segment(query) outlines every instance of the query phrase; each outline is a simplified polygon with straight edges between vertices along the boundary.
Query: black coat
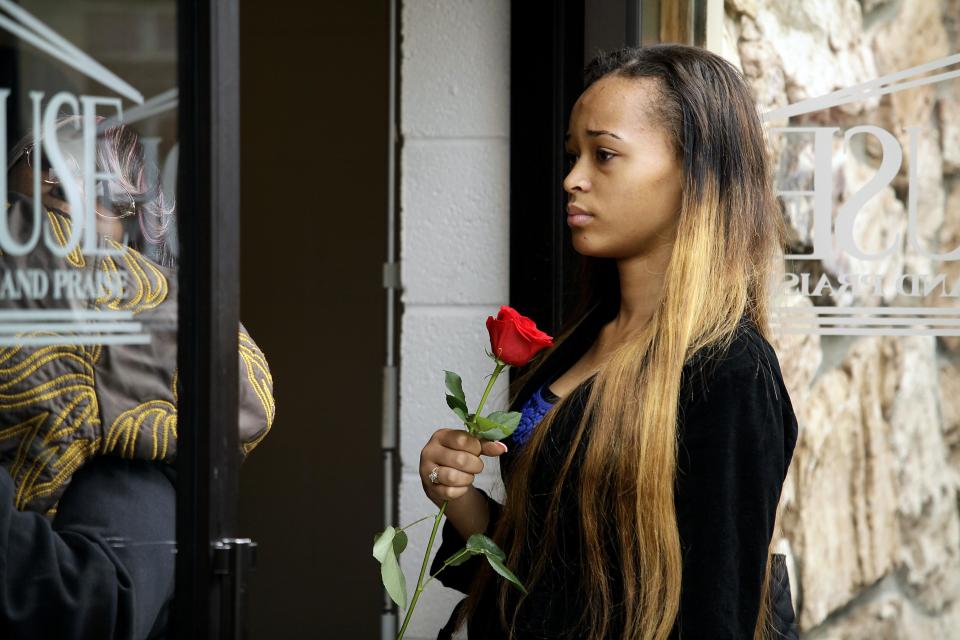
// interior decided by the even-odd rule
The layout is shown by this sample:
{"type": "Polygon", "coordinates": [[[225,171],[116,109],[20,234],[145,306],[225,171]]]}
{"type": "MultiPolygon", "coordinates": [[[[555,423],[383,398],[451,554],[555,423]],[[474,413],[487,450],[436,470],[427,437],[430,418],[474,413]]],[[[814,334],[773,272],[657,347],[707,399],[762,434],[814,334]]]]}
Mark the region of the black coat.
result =
{"type": "MultiPolygon", "coordinates": [[[[680,612],[670,638],[749,640],[757,619],[763,574],[777,506],[797,437],[797,423],[774,350],[745,316],[728,351],[699,352],[684,366],[679,404],[679,456],[675,500],[683,560],[680,612]]],[[[572,627],[582,610],[577,585],[576,553],[560,553],[522,607],[517,640],[581,637],[572,627]]],[[[593,380],[592,376],[572,391],[568,409],[558,415],[537,464],[530,491],[536,496],[531,518],[544,513],[552,483],[567,451],[593,380]]],[[[510,410],[519,410],[537,388],[554,380],[580,358],[610,314],[594,310],[523,387],[510,410]]],[[[772,622],[785,638],[797,637],[783,555],[773,555],[772,622]]],[[[493,596],[500,576],[488,584],[477,613],[468,623],[469,640],[506,638],[498,628],[493,596]]],[[[573,549],[579,539],[579,520],[573,509],[576,486],[564,489],[561,499],[557,549],[573,549]]],[[[478,556],[461,565],[447,568],[436,577],[445,586],[466,593],[483,559],[478,556]]],[[[429,572],[437,572],[443,561],[464,546],[464,541],[449,521],[444,522],[441,543],[429,572]]],[[[520,445],[506,440],[511,450],[499,457],[503,481],[508,482],[512,456],[520,445]]],[[[491,536],[502,508],[484,492],[490,504],[491,518],[486,534],[491,536]]],[[[618,638],[622,624],[614,610],[614,624],[610,639],[618,638]]],[[[453,615],[437,640],[450,637],[453,615]]],[[[575,458],[570,478],[576,478],[582,451],[575,458]]],[[[542,536],[542,522],[531,521],[531,530],[542,536]]],[[[618,590],[619,570],[609,570],[618,590]]]]}
{"type": "Polygon", "coordinates": [[[0,468],[0,638],[14,640],[141,640],[165,637],[168,613],[174,590],[175,556],[175,471],[167,464],[98,456],[80,468],[64,494],[53,522],[37,512],[14,509],[15,486],[6,470],[0,468]]]}

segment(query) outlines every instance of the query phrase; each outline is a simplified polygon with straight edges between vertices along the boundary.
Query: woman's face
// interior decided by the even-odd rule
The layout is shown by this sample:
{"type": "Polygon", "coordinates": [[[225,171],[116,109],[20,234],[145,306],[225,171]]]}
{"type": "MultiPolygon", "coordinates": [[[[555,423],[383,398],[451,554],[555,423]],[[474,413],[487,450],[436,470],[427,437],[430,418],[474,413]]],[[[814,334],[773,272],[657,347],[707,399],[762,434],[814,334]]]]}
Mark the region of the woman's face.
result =
{"type": "MultiPolygon", "coordinates": [[[[25,154],[11,169],[8,175],[9,189],[33,198],[34,176],[34,170],[28,165],[25,154]]],[[[70,205],[64,198],[63,192],[59,185],[50,180],[50,173],[44,169],[41,174],[40,186],[41,190],[41,201],[44,206],[56,209],[64,213],[70,213],[70,205]]],[[[101,235],[110,237],[117,241],[122,241],[124,229],[122,223],[116,217],[116,213],[104,206],[102,202],[98,199],[96,207],[98,214],[96,221],[97,231],[101,235]]]]}
{"type": "Polygon", "coordinates": [[[592,215],[582,224],[566,219],[571,226],[574,249],[579,253],[596,257],[627,258],[650,253],[656,246],[673,243],[681,204],[681,168],[668,134],[656,121],[651,105],[661,98],[655,78],[627,78],[608,76],[597,81],[583,93],[573,107],[566,143],[569,172],[563,182],[569,205],[575,205],[592,215]]]}

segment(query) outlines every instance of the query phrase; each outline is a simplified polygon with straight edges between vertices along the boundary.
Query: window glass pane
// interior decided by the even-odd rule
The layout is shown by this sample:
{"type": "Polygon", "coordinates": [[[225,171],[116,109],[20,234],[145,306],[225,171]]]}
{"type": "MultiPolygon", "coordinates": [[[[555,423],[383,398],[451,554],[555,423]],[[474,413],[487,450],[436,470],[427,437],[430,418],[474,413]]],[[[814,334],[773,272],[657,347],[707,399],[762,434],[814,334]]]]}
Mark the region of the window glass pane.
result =
{"type": "Polygon", "coordinates": [[[178,243],[176,235],[177,99],[176,2],[27,1],[17,4],[4,0],[0,2],[0,133],[7,156],[6,205],[0,226],[0,508],[10,535],[0,531],[11,595],[0,600],[0,618],[7,624],[17,607],[20,618],[12,636],[80,638],[143,637],[163,626],[174,587],[175,544],[173,460],[176,452],[178,243]]]}
{"type": "Polygon", "coordinates": [[[958,129],[960,41],[955,3],[834,3],[813,15],[789,11],[772,2],[755,12],[742,3],[725,3],[722,54],[742,69],[764,118],[789,242],[785,273],[771,318],[783,373],[801,427],[784,491],[774,550],[786,556],[800,633],[828,637],[955,637],[960,610],[953,605],[960,595],[960,515],[955,479],[960,463],[958,440],[960,317],[960,241],[960,141],[958,129]]]}

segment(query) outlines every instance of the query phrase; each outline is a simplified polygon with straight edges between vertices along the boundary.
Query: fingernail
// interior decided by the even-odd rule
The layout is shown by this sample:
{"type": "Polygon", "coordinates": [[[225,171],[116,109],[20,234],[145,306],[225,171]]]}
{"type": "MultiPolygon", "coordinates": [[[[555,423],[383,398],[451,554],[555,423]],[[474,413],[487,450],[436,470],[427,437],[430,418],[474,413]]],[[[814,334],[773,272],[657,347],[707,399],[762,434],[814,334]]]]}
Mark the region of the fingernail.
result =
{"type": "Polygon", "coordinates": [[[500,445],[503,448],[505,454],[508,450],[508,447],[504,443],[500,441],[496,441],[496,444],[500,445]]]}

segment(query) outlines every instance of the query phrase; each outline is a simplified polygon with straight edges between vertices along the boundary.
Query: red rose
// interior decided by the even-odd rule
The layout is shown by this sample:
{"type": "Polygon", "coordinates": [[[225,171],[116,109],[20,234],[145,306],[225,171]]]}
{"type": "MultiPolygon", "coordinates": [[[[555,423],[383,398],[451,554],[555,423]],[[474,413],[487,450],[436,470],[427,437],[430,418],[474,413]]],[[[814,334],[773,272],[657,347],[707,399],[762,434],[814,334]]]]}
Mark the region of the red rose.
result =
{"type": "Polygon", "coordinates": [[[501,306],[500,310],[496,319],[491,316],[487,317],[486,325],[489,333],[493,355],[503,362],[513,366],[522,366],[528,363],[537,353],[553,344],[553,338],[537,328],[535,322],[529,318],[520,314],[509,306],[501,306]]]}

